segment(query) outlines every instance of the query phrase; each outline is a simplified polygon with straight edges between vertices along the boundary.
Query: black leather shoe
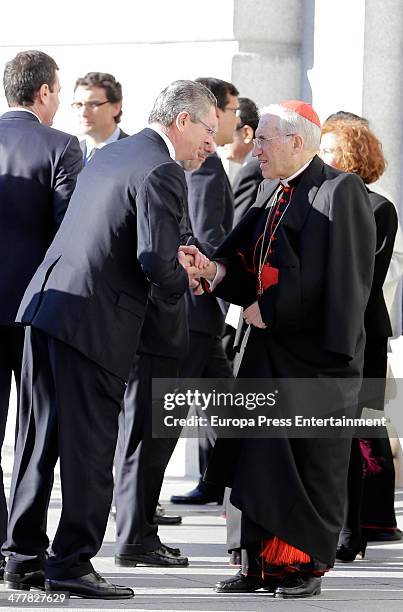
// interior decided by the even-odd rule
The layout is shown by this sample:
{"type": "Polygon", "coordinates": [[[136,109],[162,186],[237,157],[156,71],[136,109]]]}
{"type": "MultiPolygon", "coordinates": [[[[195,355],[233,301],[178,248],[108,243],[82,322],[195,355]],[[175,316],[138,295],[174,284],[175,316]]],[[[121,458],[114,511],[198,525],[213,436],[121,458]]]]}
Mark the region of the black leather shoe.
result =
{"type": "Polygon", "coordinates": [[[144,565],[154,567],[158,567],[162,566],[167,567],[184,567],[188,566],[188,558],[177,554],[172,554],[166,546],[162,545],[154,551],[152,551],[130,555],[126,554],[117,554],[115,557],[115,564],[119,566],[128,567],[134,567],[138,565],[144,565]]]}
{"type": "Polygon", "coordinates": [[[18,590],[29,590],[32,588],[43,590],[45,589],[45,579],[43,570],[38,570],[29,572],[21,573],[8,572],[6,568],[4,571],[4,580],[6,587],[11,589],[18,590]]]}
{"type": "Polygon", "coordinates": [[[397,541],[402,540],[403,536],[402,532],[399,528],[393,529],[389,529],[385,530],[379,529],[367,529],[363,528],[362,531],[365,536],[367,541],[380,541],[384,542],[391,541],[397,541]]]}
{"type": "Polygon", "coordinates": [[[104,579],[101,575],[94,571],[86,575],[75,578],[65,579],[45,579],[46,592],[57,591],[67,592],[71,595],[86,598],[106,599],[110,600],[115,599],[128,599],[134,597],[134,592],[131,588],[115,585],[104,579]]]}
{"type": "Polygon", "coordinates": [[[182,520],[182,517],[178,515],[167,515],[164,508],[158,503],[154,516],[154,523],[160,525],[174,525],[181,524],[182,520]]]}
{"type": "Polygon", "coordinates": [[[4,558],[0,560],[0,580],[3,580],[4,576],[5,567],[5,563],[6,563],[4,558]]]}
{"type": "Polygon", "coordinates": [[[250,577],[242,575],[240,571],[235,575],[228,579],[216,583],[215,587],[215,591],[219,593],[249,593],[258,591],[259,589],[263,589],[269,592],[274,592],[279,584],[277,580],[272,579],[264,580],[258,577],[250,577]]]}
{"type": "Polygon", "coordinates": [[[357,539],[359,540],[347,542],[342,544],[337,547],[336,556],[336,560],[345,563],[351,563],[355,560],[357,556],[363,560],[365,556],[366,547],[367,543],[366,538],[363,536],[357,539]]]}
{"type": "Polygon", "coordinates": [[[184,495],[175,495],[170,498],[171,503],[178,504],[189,504],[200,505],[204,504],[213,503],[222,504],[223,499],[222,495],[218,497],[217,493],[211,493],[207,491],[204,491],[197,487],[184,495]]]}
{"type": "Polygon", "coordinates": [[[161,546],[167,550],[168,552],[174,556],[181,556],[181,552],[179,548],[173,547],[171,547],[165,544],[161,544],[161,546]]]}
{"type": "Polygon", "coordinates": [[[275,598],[305,598],[320,595],[321,591],[321,578],[316,576],[308,575],[304,576],[300,574],[292,575],[284,580],[281,585],[278,586],[274,594],[275,598]]]}

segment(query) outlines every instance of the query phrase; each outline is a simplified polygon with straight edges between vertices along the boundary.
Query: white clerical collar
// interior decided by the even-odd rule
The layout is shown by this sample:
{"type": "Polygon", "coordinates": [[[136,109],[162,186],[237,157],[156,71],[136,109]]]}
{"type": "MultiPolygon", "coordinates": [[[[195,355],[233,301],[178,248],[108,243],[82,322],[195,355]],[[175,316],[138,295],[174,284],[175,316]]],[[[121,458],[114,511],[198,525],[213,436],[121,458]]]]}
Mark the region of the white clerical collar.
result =
{"type": "Polygon", "coordinates": [[[26,107],[22,107],[16,106],[18,107],[11,107],[5,112],[9,112],[20,111],[27,112],[33,114],[41,123],[41,121],[39,117],[35,112],[31,110],[26,107]]]}
{"type": "Polygon", "coordinates": [[[109,144],[115,142],[119,139],[120,133],[120,129],[117,125],[115,129],[110,136],[100,143],[96,144],[92,139],[88,138],[85,139],[86,145],[86,158],[90,157],[93,149],[100,149],[109,144]]]}
{"type": "Polygon", "coordinates": [[[148,128],[154,130],[164,141],[168,149],[169,154],[172,159],[176,161],[176,154],[175,149],[171,141],[167,135],[163,132],[161,130],[158,125],[156,123],[148,125],[148,128]]]}
{"type": "Polygon", "coordinates": [[[285,179],[280,179],[280,183],[285,187],[289,187],[289,181],[293,180],[295,178],[299,175],[308,167],[311,162],[313,158],[313,157],[307,161],[306,164],[305,164],[294,173],[290,176],[285,179]]]}

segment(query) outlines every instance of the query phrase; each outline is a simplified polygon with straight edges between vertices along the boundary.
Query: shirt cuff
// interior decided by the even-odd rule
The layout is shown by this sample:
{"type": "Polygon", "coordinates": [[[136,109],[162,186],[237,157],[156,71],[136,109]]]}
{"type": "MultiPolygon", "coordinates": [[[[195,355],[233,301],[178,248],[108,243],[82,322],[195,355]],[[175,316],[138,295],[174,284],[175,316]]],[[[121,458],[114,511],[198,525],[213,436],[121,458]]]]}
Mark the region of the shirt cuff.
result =
{"type": "Polygon", "coordinates": [[[215,262],[217,267],[216,274],[213,280],[211,281],[207,280],[206,282],[208,283],[209,290],[211,293],[224,278],[226,274],[226,267],[223,263],[219,262],[215,262]]]}

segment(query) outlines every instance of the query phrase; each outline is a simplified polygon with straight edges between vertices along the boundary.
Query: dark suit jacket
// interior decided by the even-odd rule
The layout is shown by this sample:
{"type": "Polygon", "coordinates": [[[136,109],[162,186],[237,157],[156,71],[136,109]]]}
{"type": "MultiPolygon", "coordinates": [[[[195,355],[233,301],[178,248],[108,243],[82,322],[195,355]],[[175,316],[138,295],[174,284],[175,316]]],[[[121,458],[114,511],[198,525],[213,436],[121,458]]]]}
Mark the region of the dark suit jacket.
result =
{"type": "Polygon", "coordinates": [[[8,111],[0,119],[0,325],[12,325],[24,292],[35,271],[42,260],[63,218],[76,182],[76,178],[82,166],[82,158],[77,138],[42,124],[32,113],[23,111],[8,111]]]}
{"type": "MultiPolygon", "coordinates": [[[[193,234],[201,242],[210,244],[214,249],[219,247],[232,228],[234,206],[233,195],[230,183],[219,156],[215,153],[209,156],[199,170],[186,174],[188,189],[189,218],[193,234]]],[[[215,298],[207,294],[195,296],[189,291],[186,296],[188,309],[190,330],[209,334],[215,336],[222,335],[224,326],[224,310],[215,298]]]]}
{"type": "Polygon", "coordinates": [[[135,135],[101,149],[79,176],[77,186],[61,228],[27,290],[18,314],[19,319],[72,346],[106,369],[126,380],[137,348],[149,293],[156,298],[175,304],[189,287],[187,274],[177,261],[177,251],[180,239],[180,223],[186,201],[186,184],[183,171],[170,157],[165,143],[155,131],[147,128],[135,135]]]}
{"type": "Polygon", "coordinates": [[[240,168],[235,178],[232,186],[234,197],[234,226],[238,224],[241,219],[255,202],[257,196],[258,190],[263,178],[260,168],[260,164],[257,158],[251,158],[247,163],[240,168]]]}
{"type": "Polygon", "coordinates": [[[377,193],[368,190],[369,198],[375,217],[376,229],[376,252],[374,274],[371,291],[367,307],[365,313],[365,324],[366,332],[368,337],[381,337],[386,338],[392,335],[392,331],[389,317],[384,298],[382,289],[392,256],[395,238],[398,226],[398,220],[396,210],[393,204],[385,197],[377,193]]]}

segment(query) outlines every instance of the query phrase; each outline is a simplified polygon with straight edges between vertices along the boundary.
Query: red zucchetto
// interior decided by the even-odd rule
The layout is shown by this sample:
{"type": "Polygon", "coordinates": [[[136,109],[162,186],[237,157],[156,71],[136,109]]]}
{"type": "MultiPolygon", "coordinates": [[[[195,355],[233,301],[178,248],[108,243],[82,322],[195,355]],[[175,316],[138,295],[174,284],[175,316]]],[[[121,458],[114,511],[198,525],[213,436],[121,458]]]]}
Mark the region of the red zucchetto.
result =
{"type": "Polygon", "coordinates": [[[281,106],[300,115],[315,124],[321,129],[321,124],[318,116],[310,104],[300,100],[287,100],[280,103],[280,107],[281,106]]]}

